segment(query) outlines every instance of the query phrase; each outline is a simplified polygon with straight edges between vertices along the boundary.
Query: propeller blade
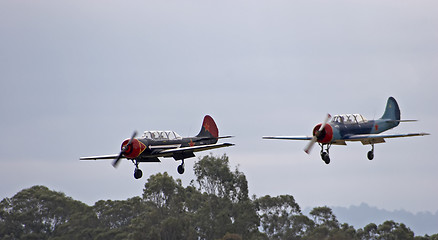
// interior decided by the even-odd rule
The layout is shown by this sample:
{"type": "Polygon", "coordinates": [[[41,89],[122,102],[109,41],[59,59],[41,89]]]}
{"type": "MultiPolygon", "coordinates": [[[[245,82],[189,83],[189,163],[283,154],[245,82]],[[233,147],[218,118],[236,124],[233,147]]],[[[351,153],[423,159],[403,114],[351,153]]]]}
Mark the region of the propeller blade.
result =
{"type": "Polygon", "coordinates": [[[313,136],[313,137],[309,142],[307,146],[305,147],[304,151],[308,154],[310,154],[311,150],[316,142],[317,141],[317,137],[315,136],[313,136]]]}
{"type": "Polygon", "coordinates": [[[137,135],[137,131],[134,131],[132,136],[127,144],[126,146],[125,144],[125,148],[127,148],[127,146],[131,144],[133,140],[136,136],[137,135]]]}
{"type": "Polygon", "coordinates": [[[114,160],[112,164],[114,168],[116,168],[118,164],[120,159],[121,159],[123,152],[124,151],[121,151],[117,158],[114,160]]]}
{"type": "Polygon", "coordinates": [[[318,131],[319,132],[321,132],[324,128],[328,122],[331,118],[331,115],[329,114],[327,114],[326,118],[318,131]]]}
{"type": "Polygon", "coordinates": [[[319,135],[323,130],[327,124],[330,119],[331,119],[331,115],[329,114],[328,113],[324,121],[321,125],[319,129],[312,138],[308,144],[304,149],[304,150],[307,154],[311,154],[310,153],[314,145],[317,141],[317,138],[319,135]]]}
{"type": "Polygon", "coordinates": [[[136,136],[137,135],[137,131],[134,131],[132,136],[128,142],[123,148],[118,156],[113,162],[112,164],[114,168],[116,168],[123,154],[127,148],[132,142],[136,136]]]}

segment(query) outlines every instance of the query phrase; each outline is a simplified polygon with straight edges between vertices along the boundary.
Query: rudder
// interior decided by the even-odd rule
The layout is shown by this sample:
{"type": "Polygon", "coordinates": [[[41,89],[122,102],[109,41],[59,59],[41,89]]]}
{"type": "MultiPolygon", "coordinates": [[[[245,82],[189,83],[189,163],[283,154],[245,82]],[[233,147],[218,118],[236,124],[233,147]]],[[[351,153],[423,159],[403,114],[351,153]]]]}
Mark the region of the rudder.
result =
{"type": "Polygon", "coordinates": [[[212,117],[208,115],[207,114],[204,118],[203,123],[201,129],[199,133],[196,137],[203,137],[218,138],[219,134],[219,132],[216,124],[212,117]]]}
{"type": "Polygon", "coordinates": [[[397,102],[396,101],[393,97],[389,97],[387,103],[384,114],[383,115],[381,118],[382,119],[396,120],[400,120],[400,109],[397,102]]]}

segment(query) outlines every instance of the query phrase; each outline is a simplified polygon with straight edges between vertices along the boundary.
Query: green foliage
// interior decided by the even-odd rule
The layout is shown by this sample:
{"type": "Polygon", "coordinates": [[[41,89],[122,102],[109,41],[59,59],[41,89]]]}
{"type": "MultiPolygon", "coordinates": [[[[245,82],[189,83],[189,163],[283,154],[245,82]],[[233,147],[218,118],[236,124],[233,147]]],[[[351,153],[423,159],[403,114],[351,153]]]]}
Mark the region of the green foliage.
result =
{"type": "Polygon", "coordinates": [[[248,199],[248,184],[245,175],[236,169],[233,173],[230,169],[228,157],[224,155],[220,157],[216,157],[209,155],[200,159],[194,166],[194,170],[196,177],[196,182],[198,186],[198,190],[209,195],[214,195],[220,198],[225,198],[235,202],[248,199]]]}
{"type": "Polygon", "coordinates": [[[312,228],[314,224],[312,221],[302,214],[299,206],[294,200],[293,196],[287,195],[283,195],[276,197],[271,197],[268,195],[254,201],[257,209],[257,213],[260,217],[261,227],[270,239],[298,239],[298,237],[304,233],[305,229],[312,228]]]}
{"type": "Polygon", "coordinates": [[[198,189],[202,194],[203,201],[201,203],[196,215],[199,225],[199,236],[204,239],[219,239],[226,233],[236,233],[246,239],[254,233],[258,231],[259,220],[253,204],[248,195],[248,184],[245,175],[236,169],[234,172],[230,170],[228,157],[224,155],[218,158],[209,155],[204,157],[197,162],[194,167],[196,178],[196,183],[192,182],[192,186],[198,189]]]}
{"type": "MultiPolygon", "coordinates": [[[[377,226],[376,224],[372,223],[369,224],[362,229],[357,230],[357,238],[365,240],[373,240],[377,239],[388,240],[412,239],[414,239],[414,233],[402,223],[397,223],[393,221],[387,221],[377,226]]],[[[423,239],[419,237],[415,237],[415,239],[423,239]]],[[[429,239],[428,237],[425,239],[429,239]]]]}
{"type": "Polygon", "coordinates": [[[184,187],[179,179],[175,180],[165,172],[152,175],[146,181],[142,197],[134,197],[123,201],[101,200],[90,207],[59,192],[52,191],[43,186],[35,186],[21,191],[11,198],[5,198],[0,203],[0,240],[13,239],[48,239],[52,240],[75,239],[117,240],[122,239],[157,239],[170,240],[174,239],[251,240],[276,240],[337,239],[380,240],[403,239],[438,240],[438,234],[413,237],[414,233],[402,223],[387,221],[379,225],[371,223],[361,229],[356,230],[346,223],[340,224],[329,207],[315,207],[310,213],[310,217],[303,215],[299,206],[292,195],[281,195],[276,197],[266,196],[250,199],[248,195],[248,183],[244,174],[237,169],[230,170],[228,156],[215,157],[210,155],[205,156],[195,163],[194,170],[196,177],[189,186],[184,187]]]}
{"type": "Polygon", "coordinates": [[[0,205],[0,236],[4,236],[5,239],[47,239],[58,235],[64,233],[59,230],[60,227],[73,221],[82,216],[92,212],[91,208],[80,202],[67,197],[62,193],[51,191],[46,187],[42,186],[35,186],[31,188],[22,190],[13,197],[3,199],[0,205]]]}
{"type": "Polygon", "coordinates": [[[194,239],[196,235],[193,223],[191,204],[186,205],[186,192],[179,179],[176,181],[166,173],[162,174],[160,173],[150,177],[145,185],[142,202],[143,208],[138,216],[132,220],[130,224],[131,228],[131,233],[128,239],[194,239]]]}
{"type": "Polygon", "coordinates": [[[389,239],[387,240],[395,239],[393,240],[400,239],[413,239],[414,237],[414,233],[402,223],[397,223],[393,221],[385,221],[384,223],[378,226],[377,231],[379,234],[379,239],[389,239]]]}

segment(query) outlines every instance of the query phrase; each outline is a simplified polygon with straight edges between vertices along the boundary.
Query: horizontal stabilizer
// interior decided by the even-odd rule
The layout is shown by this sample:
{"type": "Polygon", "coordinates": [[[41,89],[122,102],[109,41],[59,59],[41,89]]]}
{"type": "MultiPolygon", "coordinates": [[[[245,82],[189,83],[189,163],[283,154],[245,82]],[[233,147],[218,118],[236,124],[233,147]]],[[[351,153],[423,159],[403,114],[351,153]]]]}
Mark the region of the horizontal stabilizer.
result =
{"type": "Polygon", "coordinates": [[[416,122],[419,120],[386,120],[386,122],[390,123],[391,122],[416,122]]]}
{"type": "Polygon", "coordinates": [[[217,138],[219,139],[232,138],[236,137],[234,136],[228,135],[230,136],[221,136],[217,138]]]}
{"type": "Polygon", "coordinates": [[[235,137],[233,136],[229,135],[231,136],[226,136],[212,137],[206,136],[208,137],[201,137],[196,140],[197,141],[205,140],[216,139],[222,139],[231,138],[235,137]]]}

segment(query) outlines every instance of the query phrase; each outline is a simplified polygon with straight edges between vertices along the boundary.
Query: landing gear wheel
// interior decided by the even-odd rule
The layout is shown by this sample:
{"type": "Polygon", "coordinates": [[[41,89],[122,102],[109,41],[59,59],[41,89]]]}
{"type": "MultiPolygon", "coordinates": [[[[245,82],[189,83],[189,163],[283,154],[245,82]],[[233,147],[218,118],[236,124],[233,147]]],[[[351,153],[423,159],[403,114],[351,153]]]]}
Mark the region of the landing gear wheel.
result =
{"type": "Polygon", "coordinates": [[[141,178],[143,174],[141,170],[137,168],[134,170],[134,178],[136,179],[140,179],[141,178]]]}
{"type": "Polygon", "coordinates": [[[369,160],[373,160],[374,156],[374,152],[372,150],[368,152],[367,155],[367,156],[369,160]]]}
{"type": "Polygon", "coordinates": [[[374,144],[370,145],[372,146],[372,149],[368,152],[367,156],[369,160],[373,160],[374,156],[374,144]]]}
{"type": "Polygon", "coordinates": [[[183,174],[185,170],[184,167],[184,165],[182,164],[177,167],[177,171],[179,174],[183,174]]]}
{"type": "Polygon", "coordinates": [[[324,151],[324,148],[325,144],[323,144],[319,143],[320,147],[321,147],[321,151],[320,154],[323,161],[327,164],[329,164],[330,163],[329,150],[331,146],[331,144],[326,144],[326,148],[324,151]]]}
{"type": "Polygon", "coordinates": [[[330,158],[328,153],[326,152],[322,152],[321,155],[322,160],[327,164],[331,163],[330,162],[330,158]]]}

